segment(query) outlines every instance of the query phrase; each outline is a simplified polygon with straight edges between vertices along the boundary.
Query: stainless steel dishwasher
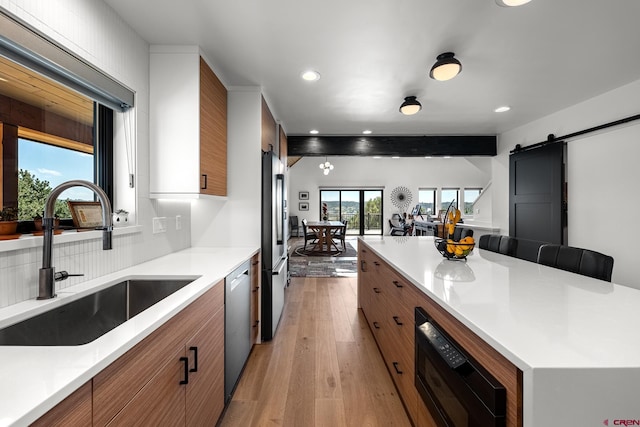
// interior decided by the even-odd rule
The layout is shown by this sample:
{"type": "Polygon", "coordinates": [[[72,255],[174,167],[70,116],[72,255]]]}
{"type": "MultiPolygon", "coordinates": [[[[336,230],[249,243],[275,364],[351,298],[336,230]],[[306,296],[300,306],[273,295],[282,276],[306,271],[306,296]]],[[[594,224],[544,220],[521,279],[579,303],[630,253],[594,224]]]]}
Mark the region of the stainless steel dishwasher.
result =
{"type": "Polygon", "coordinates": [[[229,401],[251,349],[250,298],[250,264],[248,260],[226,277],[225,282],[225,396],[225,402],[229,401]]]}

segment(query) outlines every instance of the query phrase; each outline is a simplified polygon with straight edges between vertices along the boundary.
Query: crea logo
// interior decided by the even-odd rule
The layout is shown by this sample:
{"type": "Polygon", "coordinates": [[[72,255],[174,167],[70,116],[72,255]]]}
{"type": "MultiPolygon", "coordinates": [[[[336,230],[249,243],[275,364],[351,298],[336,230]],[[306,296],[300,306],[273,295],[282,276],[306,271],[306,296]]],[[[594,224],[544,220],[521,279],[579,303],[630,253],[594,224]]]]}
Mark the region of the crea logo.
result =
{"type": "MultiPolygon", "coordinates": [[[[640,426],[640,419],[613,419],[611,425],[618,426],[640,426]]],[[[610,422],[608,418],[603,421],[603,425],[608,426],[610,425],[610,422]]]]}

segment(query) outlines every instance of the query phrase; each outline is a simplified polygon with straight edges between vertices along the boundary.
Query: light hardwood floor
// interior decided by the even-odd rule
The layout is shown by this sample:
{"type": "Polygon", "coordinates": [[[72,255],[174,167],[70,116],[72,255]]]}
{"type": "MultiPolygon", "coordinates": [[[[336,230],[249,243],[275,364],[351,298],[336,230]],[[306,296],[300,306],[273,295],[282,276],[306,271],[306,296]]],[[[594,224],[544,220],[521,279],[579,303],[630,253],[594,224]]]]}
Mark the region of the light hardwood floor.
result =
{"type": "Polygon", "coordinates": [[[293,278],[287,291],[285,308],[274,341],[254,346],[240,382],[221,422],[221,427],[252,426],[318,427],[365,426],[411,426],[398,395],[362,313],[356,307],[357,278],[293,278]]]}

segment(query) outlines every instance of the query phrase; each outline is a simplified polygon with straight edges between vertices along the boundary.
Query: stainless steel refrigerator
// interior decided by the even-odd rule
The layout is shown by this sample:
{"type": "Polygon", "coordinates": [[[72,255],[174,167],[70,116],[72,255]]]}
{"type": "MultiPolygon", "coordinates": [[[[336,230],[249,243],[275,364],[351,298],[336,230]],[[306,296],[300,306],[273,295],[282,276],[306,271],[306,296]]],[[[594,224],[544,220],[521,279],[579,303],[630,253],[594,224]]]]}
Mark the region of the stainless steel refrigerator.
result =
{"type": "Polygon", "coordinates": [[[263,341],[271,340],[274,336],[283,310],[285,297],[285,288],[287,284],[287,254],[285,250],[285,188],[284,175],[280,173],[282,166],[280,160],[273,151],[262,152],[262,212],[261,231],[262,235],[261,252],[262,263],[261,308],[261,337],[263,341]]]}

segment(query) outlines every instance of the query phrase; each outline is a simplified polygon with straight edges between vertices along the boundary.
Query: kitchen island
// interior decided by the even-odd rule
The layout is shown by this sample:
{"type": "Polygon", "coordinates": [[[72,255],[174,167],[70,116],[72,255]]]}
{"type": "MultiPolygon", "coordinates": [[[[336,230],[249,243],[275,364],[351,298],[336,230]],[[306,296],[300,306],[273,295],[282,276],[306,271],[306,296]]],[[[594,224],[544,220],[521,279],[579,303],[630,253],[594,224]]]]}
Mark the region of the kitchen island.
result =
{"type": "MultiPolygon", "coordinates": [[[[171,322],[181,312],[224,282],[225,276],[259,252],[257,247],[237,247],[233,248],[192,248],[175,253],[58,291],[57,298],[44,301],[29,300],[0,310],[0,327],[25,319],[123,280],[139,278],[162,278],[167,277],[193,279],[191,283],[160,301],[141,313],[88,344],[73,346],[0,346],[0,384],[0,426],[27,426],[73,393],[137,345],[171,322]]],[[[221,296],[223,292],[220,287],[217,291],[221,296]]]]}
{"type": "Polygon", "coordinates": [[[532,427],[601,425],[606,419],[610,425],[619,420],[640,420],[640,340],[636,339],[640,322],[640,290],[605,282],[476,248],[466,261],[446,261],[435,248],[432,237],[365,237],[359,241],[359,249],[369,251],[415,288],[429,303],[441,308],[466,330],[480,339],[521,372],[520,388],[521,412],[512,424],[532,427]]]}

